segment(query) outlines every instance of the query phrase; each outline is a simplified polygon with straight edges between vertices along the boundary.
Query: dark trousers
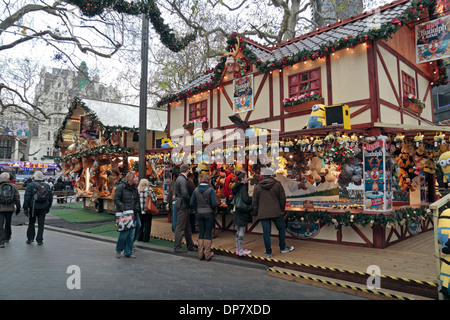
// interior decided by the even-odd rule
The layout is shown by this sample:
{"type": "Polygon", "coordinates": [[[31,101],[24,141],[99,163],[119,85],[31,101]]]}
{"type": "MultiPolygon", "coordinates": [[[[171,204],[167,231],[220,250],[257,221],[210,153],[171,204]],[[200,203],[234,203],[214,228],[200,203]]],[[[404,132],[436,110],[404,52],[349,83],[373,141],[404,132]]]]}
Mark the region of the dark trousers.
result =
{"type": "Polygon", "coordinates": [[[284,217],[285,216],[281,215],[279,217],[273,218],[261,219],[261,223],[263,231],[263,239],[265,247],[266,252],[270,254],[272,253],[271,242],[271,223],[274,222],[275,226],[277,229],[279,233],[279,244],[280,250],[284,250],[286,246],[285,241],[285,237],[286,233],[285,226],[284,217]]]}
{"type": "Polygon", "coordinates": [[[138,231],[137,239],[138,241],[149,242],[150,238],[153,214],[140,214],[141,226],[138,231]]]}
{"type": "Polygon", "coordinates": [[[11,233],[12,235],[11,228],[11,223],[13,211],[10,211],[6,212],[0,212],[0,244],[2,244],[6,241],[9,241],[11,238],[11,233]]]}
{"type": "Polygon", "coordinates": [[[197,238],[201,239],[212,240],[212,230],[214,226],[214,213],[210,212],[212,213],[202,214],[197,214],[197,221],[199,228],[199,237],[197,238]]]}
{"type": "Polygon", "coordinates": [[[27,232],[27,240],[29,241],[33,241],[35,240],[35,238],[38,243],[42,243],[43,242],[43,238],[45,219],[46,213],[45,211],[41,211],[35,210],[34,214],[30,213],[29,218],[29,222],[27,232]],[[38,225],[38,229],[37,234],[36,236],[35,225],[37,219],[38,225]]]}
{"type": "Polygon", "coordinates": [[[183,232],[186,240],[187,247],[190,251],[194,248],[194,244],[192,238],[192,232],[190,223],[189,219],[190,213],[190,209],[188,208],[184,209],[176,208],[177,214],[178,215],[177,220],[177,224],[175,232],[175,237],[174,250],[176,251],[181,249],[182,240],[183,232]]]}

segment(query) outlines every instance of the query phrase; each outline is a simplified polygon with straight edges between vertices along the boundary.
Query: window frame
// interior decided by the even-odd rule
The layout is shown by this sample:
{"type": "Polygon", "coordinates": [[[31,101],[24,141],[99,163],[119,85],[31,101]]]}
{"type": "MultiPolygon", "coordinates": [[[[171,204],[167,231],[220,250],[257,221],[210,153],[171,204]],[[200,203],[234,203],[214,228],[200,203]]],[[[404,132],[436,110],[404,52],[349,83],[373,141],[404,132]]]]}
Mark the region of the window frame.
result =
{"type": "Polygon", "coordinates": [[[198,119],[203,118],[207,118],[207,108],[208,106],[207,99],[203,99],[205,100],[202,100],[191,103],[188,104],[188,117],[189,121],[197,120],[198,119]],[[192,116],[192,112],[193,113],[198,111],[200,111],[200,115],[192,116]],[[200,105],[200,107],[199,109],[195,106],[200,105]],[[204,111],[204,114],[202,114],[202,111],[204,111]]]}
{"type": "Polygon", "coordinates": [[[301,71],[297,73],[288,76],[288,81],[287,85],[288,89],[288,94],[289,98],[293,97],[307,93],[310,93],[314,91],[318,91],[321,96],[322,83],[321,85],[321,67],[317,67],[312,69],[301,71]],[[318,81],[319,85],[319,87],[314,89],[311,89],[311,85],[309,84],[313,81],[318,81]],[[318,71],[318,78],[311,79],[310,74],[315,71],[318,71]],[[306,90],[301,90],[301,85],[307,83],[308,85],[308,89],[306,90]],[[291,84],[291,79],[295,78],[295,76],[299,78],[297,83],[291,84]],[[307,79],[302,81],[300,76],[304,74],[307,74],[307,79]],[[294,87],[298,87],[298,89],[295,93],[291,93],[291,88],[293,88],[294,87]]]}

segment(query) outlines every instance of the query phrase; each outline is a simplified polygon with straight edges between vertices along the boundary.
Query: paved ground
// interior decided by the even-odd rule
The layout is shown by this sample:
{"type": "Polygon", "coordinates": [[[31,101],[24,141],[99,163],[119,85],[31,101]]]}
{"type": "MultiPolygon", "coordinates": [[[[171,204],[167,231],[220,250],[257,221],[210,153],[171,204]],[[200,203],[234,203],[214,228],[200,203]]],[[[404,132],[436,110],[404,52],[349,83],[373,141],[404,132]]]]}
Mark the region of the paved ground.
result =
{"type": "Polygon", "coordinates": [[[139,248],[136,252],[137,259],[122,258],[117,259],[114,254],[115,245],[113,240],[105,238],[92,239],[75,235],[76,231],[58,231],[46,229],[44,235],[44,246],[25,244],[26,226],[13,226],[13,238],[5,248],[0,250],[0,300],[70,300],[77,299],[90,300],[117,299],[200,300],[249,300],[253,302],[268,300],[326,300],[354,300],[361,299],[354,296],[309,286],[272,277],[267,275],[264,266],[247,263],[237,262],[233,259],[218,256],[209,262],[197,260],[192,252],[186,255],[174,255],[171,249],[161,248],[155,250],[139,248]],[[79,283],[80,289],[68,289],[67,282],[73,286],[79,283]],[[67,269],[71,266],[76,266],[76,272],[67,269]]]}

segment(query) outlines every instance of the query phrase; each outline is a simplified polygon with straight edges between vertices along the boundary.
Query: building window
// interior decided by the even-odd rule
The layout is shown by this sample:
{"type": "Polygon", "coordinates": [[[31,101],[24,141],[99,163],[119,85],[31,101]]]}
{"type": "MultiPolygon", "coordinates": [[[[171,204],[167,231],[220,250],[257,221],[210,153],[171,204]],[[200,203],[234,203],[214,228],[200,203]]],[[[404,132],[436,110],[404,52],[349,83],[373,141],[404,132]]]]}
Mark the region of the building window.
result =
{"type": "Polygon", "coordinates": [[[189,104],[189,120],[195,120],[200,118],[207,117],[207,100],[203,100],[195,103],[189,104]]]}
{"type": "Polygon", "coordinates": [[[406,73],[402,71],[402,79],[403,91],[403,95],[406,95],[411,94],[415,96],[416,96],[416,83],[414,78],[410,76],[406,73]]]}
{"type": "Polygon", "coordinates": [[[313,93],[311,92],[317,91],[321,92],[320,68],[315,68],[317,69],[312,69],[307,71],[295,74],[289,76],[288,81],[289,93],[289,97],[292,97],[308,93],[313,93]]]}
{"type": "Polygon", "coordinates": [[[0,140],[0,159],[11,159],[12,157],[12,152],[11,154],[12,148],[12,140],[0,140]]]}

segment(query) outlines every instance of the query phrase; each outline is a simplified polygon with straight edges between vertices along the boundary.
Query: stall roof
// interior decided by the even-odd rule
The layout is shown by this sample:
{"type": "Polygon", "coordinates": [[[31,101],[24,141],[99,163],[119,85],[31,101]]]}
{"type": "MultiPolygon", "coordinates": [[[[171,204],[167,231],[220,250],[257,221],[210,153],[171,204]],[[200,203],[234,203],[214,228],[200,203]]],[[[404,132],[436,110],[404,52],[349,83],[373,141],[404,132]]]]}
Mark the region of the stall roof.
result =
{"type": "MultiPolygon", "coordinates": [[[[97,115],[98,120],[106,127],[118,126],[119,125],[123,127],[134,128],[139,128],[139,106],[118,103],[107,101],[88,99],[82,99],[86,106],[97,115]]],[[[167,111],[165,110],[147,109],[147,130],[156,131],[164,131],[167,124],[167,111]]]]}
{"type": "MultiPolygon", "coordinates": [[[[400,26],[417,20],[412,13],[417,11],[418,3],[412,0],[398,0],[373,10],[369,11],[297,37],[273,47],[265,46],[235,33],[228,39],[229,47],[234,37],[239,37],[243,42],[241,46],[243,55],[252,61],[260,72],[267,72],[268,70],[280,68],[286,65],[292,65],[300,61],[318,58],[322,55],[330,54],[332,49],[337,50],[370,40],[386,39],[398,30],[400,26]]],[[[213,69],[191,81],[170,95],[166,96],[158,102],[158,106],[182,99],[191,95],[219,86],[222,80],[223,73],[226,57],[222,57],[221,62],[213,69]]],[[[424,0],[420,4],[424,9],[435,5],[432,1],[424,0]]]]}

